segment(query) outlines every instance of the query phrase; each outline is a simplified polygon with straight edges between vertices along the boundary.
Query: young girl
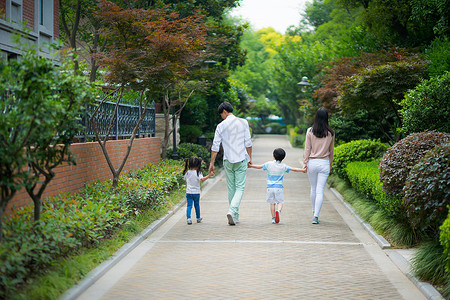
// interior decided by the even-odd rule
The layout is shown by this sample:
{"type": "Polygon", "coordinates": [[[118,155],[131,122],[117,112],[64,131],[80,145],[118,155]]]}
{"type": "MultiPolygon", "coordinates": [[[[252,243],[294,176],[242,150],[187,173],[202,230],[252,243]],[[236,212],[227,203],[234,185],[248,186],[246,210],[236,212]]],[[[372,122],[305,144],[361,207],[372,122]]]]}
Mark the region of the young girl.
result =
{"type": "Polygon", "coordinates": [[[208,179],[212,175],[211,173],[204,177],[203,176],[201,170],[202,159],[197,157],[192,157],[185,160],[185,167],[183,171],[184,178],[186,182],[186,189],[187,209],[186,213],[187,219],[187,224],[190,225],[192,224],[191,215],[192,206],[194,205],[196,214],[197,223],[201,223],[202,219],[200,215],[200,206],[199,202],[200,198],[200,181],[204,181],[208,179]]]}

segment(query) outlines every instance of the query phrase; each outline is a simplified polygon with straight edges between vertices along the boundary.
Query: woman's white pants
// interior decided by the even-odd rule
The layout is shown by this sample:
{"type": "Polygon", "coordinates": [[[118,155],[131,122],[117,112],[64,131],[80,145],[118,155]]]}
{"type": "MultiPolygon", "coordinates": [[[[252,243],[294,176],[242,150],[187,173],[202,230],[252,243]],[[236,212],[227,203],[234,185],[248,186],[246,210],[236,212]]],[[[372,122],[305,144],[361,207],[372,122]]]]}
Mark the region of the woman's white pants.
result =
{"type": "Polygon", "coordinates": [[[330,171],[330,165],[329,160],[325,159],[311,159],[308,161],[307,172],[311,187],[311,191],[310,195],[313,211],[314,217],[318,217],[322,206],[323,201],[323,197],[326,181],[329,175],[330,171]]]}

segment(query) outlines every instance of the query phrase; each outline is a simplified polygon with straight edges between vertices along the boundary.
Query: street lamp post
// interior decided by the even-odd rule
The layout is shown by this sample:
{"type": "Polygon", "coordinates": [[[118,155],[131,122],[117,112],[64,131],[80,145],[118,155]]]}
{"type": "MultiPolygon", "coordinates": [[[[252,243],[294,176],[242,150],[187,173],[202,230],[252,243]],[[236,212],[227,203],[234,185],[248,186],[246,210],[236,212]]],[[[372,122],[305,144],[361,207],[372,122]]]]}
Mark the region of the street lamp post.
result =
{"type": "Polygon", "coordinates": [[[305,92],[305,88],[308,86],[310,86],[310,82],[309,84],[308,79],[305,75],[304,78],[303,76],[301,82],[297,83],[298,86],[299,84],[302,88],[302,92],[305,92]]]}

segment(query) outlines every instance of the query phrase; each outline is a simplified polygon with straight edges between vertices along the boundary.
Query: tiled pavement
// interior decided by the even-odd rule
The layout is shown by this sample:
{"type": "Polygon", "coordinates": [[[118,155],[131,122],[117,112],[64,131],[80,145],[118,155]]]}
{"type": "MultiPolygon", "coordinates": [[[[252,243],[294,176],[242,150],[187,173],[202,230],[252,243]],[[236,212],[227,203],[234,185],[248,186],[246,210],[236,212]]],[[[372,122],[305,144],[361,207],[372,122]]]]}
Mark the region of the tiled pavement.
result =
{"type": "MultiPolygon", "coordinates": [[[[244,197],[240,207],[240,223],[236,226],[228,226],[226,215],[228,207],[225,177],[221,174],[216,175],[202,192],[201,205],[203,223],[187,226],[185,219],[185,206],[179,210],[164,224],[81,295],[78,299],[287,299],[424,299],[424,295],[411,282],[393,263],[335,196],[327,188],[319,225],[311,225],[311,206],[309,198],[309,182],[306,174],[291,172],[285,175],[285,204],[279,224],[271,224],[269,206],[265,200],[265,171],[249,169],[244,197]]],[[[272,159],[273,148],[282,147],[287,153],[285,163],[294,167],[301,167],[302,150],[291,148],[285,136],[256,136],[253,147],[253,162],[258,165],[272,159]]]]}

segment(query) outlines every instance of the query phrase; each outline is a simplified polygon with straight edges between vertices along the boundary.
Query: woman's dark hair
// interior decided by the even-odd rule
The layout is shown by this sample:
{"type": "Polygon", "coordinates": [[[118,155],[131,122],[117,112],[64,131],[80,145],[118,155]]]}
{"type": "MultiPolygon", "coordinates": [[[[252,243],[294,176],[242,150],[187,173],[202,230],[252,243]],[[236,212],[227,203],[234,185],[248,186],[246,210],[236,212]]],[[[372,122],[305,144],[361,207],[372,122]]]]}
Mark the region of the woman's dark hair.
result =
{"type": "Polygon", "coordinates": [[[185,160],[185,167],[183,171],[183,175],[185,175],[189,169],[195,169],[197,172],[197,176],[200,174],[201,170],[202,159],[197,157],[192,157],[185,160]]]}
{"type": "Polygon", "coordinates": [[[220,104],[218,108],[218,114],[220,114],[225,110],[230,113],[234,112],[233,111],[233,106],[228,102],[224,102],[220,104]]]}
{"type": "Polygon", "coordinates": [[[328,121],[328,113],[326,109],[324,108],[319,108],[315,116],[314,123],[312,127],[312,132],[315,136],[319,138],[323,138],[327,136],[329,131],[333,136],[334,134],[334,130],[329,126],[328,121]]]}
{"type": "Polygon", "coordinates": [[[276,161],[280,161],[280,162],[285,158],[286,154],[284,150],[285,149],[280,148],[276,148],[273,152],[273,155],[276,161]]]}

